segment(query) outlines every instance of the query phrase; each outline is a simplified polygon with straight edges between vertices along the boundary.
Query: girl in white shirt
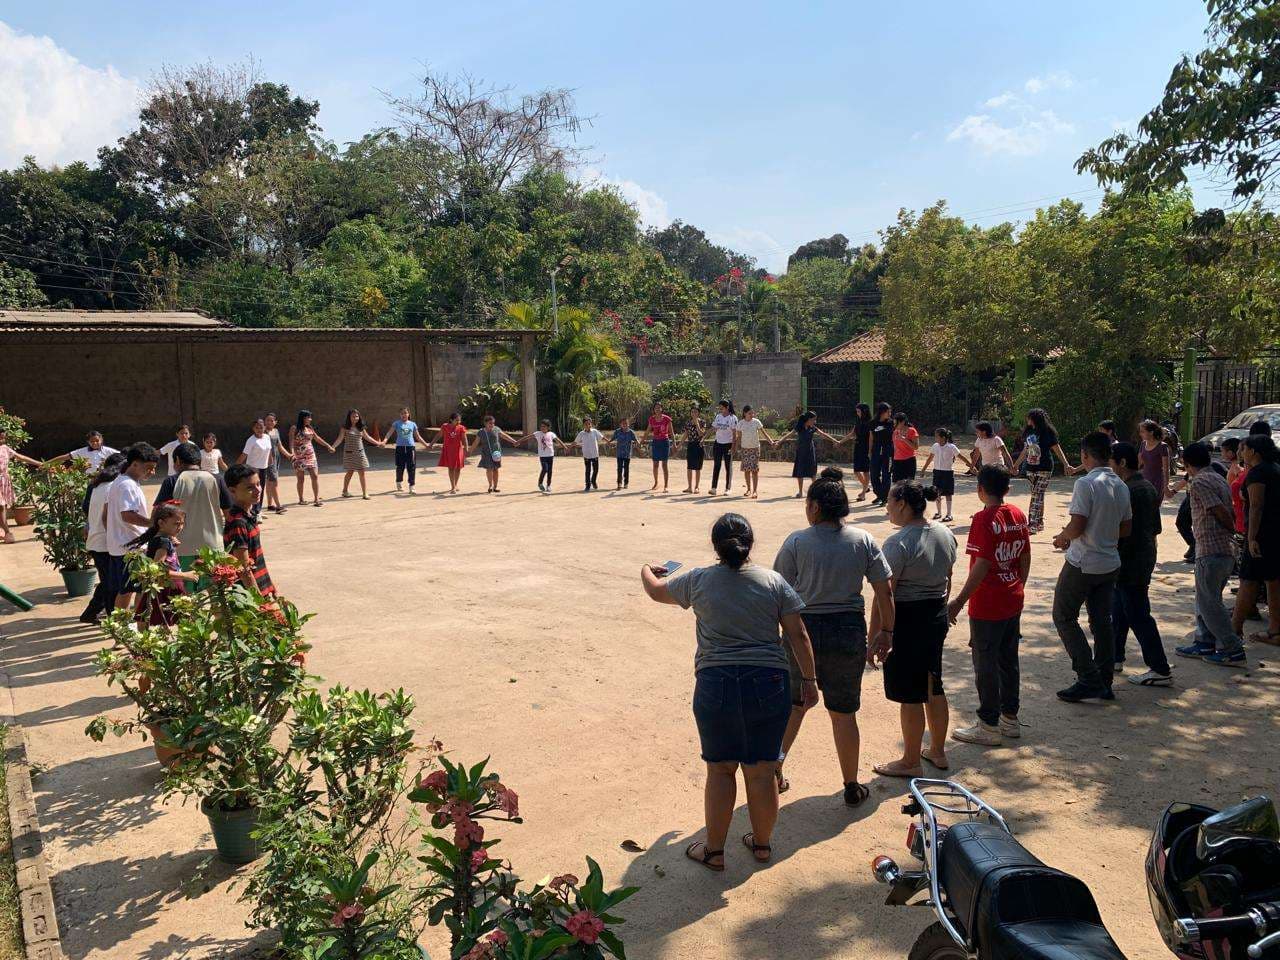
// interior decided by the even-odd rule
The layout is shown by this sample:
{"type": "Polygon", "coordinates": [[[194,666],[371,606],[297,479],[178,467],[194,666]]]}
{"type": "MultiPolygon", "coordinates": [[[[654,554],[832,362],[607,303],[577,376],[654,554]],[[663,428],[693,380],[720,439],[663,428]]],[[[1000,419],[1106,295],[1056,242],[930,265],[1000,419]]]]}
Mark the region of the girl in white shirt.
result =
{"type": "Polygon", "coordinates": [[[1002,438],[995,435],[992,424],[987,421],[980,421],[975,426],[976,436],[971,469],[971,473],[976,473],[981,465],[997,465],[1003,462],[1006,468],[1013,473],[1013,460],[1002,438]]]}
{"type": "Polygon", "coordinates": [[[202,439],[202,447],[200,451],[201,463],[201,469],[212,474],[217,475],[226,470],[227,466],[223,457],[222,452],[217,446],[217,436],[212,432],[207,432],[202,439]]]}
{"type": "Polygon", "coordinates": [[[750,405],[745,405],[742,409],[742,417],[734,426],[734,445],[739,457],[745,488],[743,496],[752,499],[758,499],[758,481],[761,438],[773,445],[774,441],[769,435],[762,422],[756,418],[750,405]]]}
{"type": "Polygon", "coordinates": [[[540,422],[540,429],[529,436],[521,438],[520,445],[530,439],[535,440],[535,447],[540,460],[540,471],[538,485],[539,491],[550,492],[554,463],[555,447],[558,443],[562,450],[568,453],[568,448],[555,432],[551,431],[551,424],[549,420],[544,420],[540,422]]]}
{"type": "Polygon", "coordinates": [[[942,519],[944,523],[952,520],[951,508],[955,485],[954,476],[954,463],[957,458],[973,470],[973,464],[958,449],[952,441],[952,432],[945,428],[936,428],[935,433],[935,443],[931,446],[929,455],[924,465],[926,471],[934,463],[933,484],[938,494],[938,505],[932,519],[942,519]],[[943,503],[945,499],[945,516],[943,516],[943,503]]]}

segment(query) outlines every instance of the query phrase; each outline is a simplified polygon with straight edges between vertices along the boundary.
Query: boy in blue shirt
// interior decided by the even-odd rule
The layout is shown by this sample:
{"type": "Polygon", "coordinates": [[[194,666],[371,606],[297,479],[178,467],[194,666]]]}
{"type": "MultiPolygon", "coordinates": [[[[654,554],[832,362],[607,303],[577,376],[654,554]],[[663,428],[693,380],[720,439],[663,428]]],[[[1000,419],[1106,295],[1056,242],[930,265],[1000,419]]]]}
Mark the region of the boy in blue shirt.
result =
{"type": "Polygon", "coordinates": [[[399,418],[392,422],[391,428],[383,439],[384,444],[390,441],[394,434],[395,440],[396,491],[402,491],[404,476],[407,469],[410,495],[416,493],[415,487],[416,475],[416,444],[421,443],[428,447],[427,441],[421,436],[417,424],[412,420],[409,408],[405,407],[400,410],[399,418]]]}
{"type": "Polygon", "coordinates": [[[613,432],[613,439],[616,445],[617,479],[616,489],[621,490],[629,485],[629,471],[633,446],[637,443],[637,437],[634,431],[630,428],[629,419],[624,417],[620,420],[618,428],[613,432]]]}

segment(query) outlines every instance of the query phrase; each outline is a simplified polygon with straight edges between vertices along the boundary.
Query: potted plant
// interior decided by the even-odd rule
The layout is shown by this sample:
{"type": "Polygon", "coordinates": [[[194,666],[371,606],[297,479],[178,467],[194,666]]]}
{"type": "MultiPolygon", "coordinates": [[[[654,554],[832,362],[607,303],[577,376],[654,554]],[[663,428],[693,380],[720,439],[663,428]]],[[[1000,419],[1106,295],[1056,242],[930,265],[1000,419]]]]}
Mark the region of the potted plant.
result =
{"type": "Polygon", "coordinates": [[[90,477],[78,466],[68,463],[50,466],[37,471],[30,471],[30,492],[35,504],[35,533],[44,546],[44,560],[61,572],[68,597],[84,596],[92,591],[96,578],[96,572],[86,545],[86,520],[82,507],[90,477]]]}
{"type": "MultiPolygon", "coordinates": [[[[208,589],[170,598],[171,622],[154,626],[134,625],[126,611],[117,611],[104,620],[103,629],[112,645],[98,654],[98,671],[123,690],[139,710],[134,720],[95,718],[85,732],[101,741],[109,731],[119,735],[149,728],[158,731],[178,754],[166,768],[164,791],[198,799],[210,823],[219,855],[229,863],[248,863],[259,855],[254,833],[262,800],[275,789],[285,758],[274,744],[273,737],[306,680],[299,656],[307,648],[300,631],[308,618],[285,600],[267,599],[239,584],[239,564],[230,556],[205,549],[194,569],[209,579],[208,589]]],[[[155,603],[168,582],[168,571],[153,561],[139,555],[130,560],[130,576],[155,603]]]]}
{"type": "MultiPolygon", "coordinates": [[[[18,526],[30,524],[33,520],[34,506],[31,493],[32,473],[26,466],[20,463],[13,463],[10,467],[10,476],[14,491],[15,502],[9,513],[9,520],[18,526]]],[[[24,419],[8,412],[0,405],[0,429],[6,433],[8,445],[15,450],[20,450],[31,438],[24,419]]]]}

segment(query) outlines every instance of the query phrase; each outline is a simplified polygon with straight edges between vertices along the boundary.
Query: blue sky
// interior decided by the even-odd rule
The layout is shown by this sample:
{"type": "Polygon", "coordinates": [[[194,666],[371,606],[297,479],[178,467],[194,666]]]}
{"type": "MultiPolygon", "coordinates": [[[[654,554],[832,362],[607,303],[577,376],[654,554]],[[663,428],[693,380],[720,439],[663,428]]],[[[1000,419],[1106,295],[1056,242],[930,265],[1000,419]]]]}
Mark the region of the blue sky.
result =
{"type": "MultiPolygon", "coordinates": [[[[268,2],[90,4],[47,1],[0,7],[0,167],[31,151],[45,163],[92,157],[95,145],[127,130],[148,77],[161,65],[256,58],[262,74],[322,103],[321,121],[328,136],[342,143],[392,119],[380,92],[409,93],[422,63],[526,91],[547,87],[572,87],[582,113],[595,118],[582,137],[589,161],[581,175],[612,181],[637,204],[649,224],[682,218],[777,271],[799,243],[839,231],[859,242],[871,240],[901,207],[918,208],[941,198],[979,222],[1026,218],[1039,202],[1069,194],[1096,204],[1096,184],[1072,172],[1073,159],[1121,125],[1132,125],[1158,98],[1177,55],[1201,48],[1206,17],[1202,0],[1078,0],[1074,2],[765,3],[391,2],[268,2]]],[[[1210,203],[1217,196],[1206,186],[1197,199],[1210,203]]]]}

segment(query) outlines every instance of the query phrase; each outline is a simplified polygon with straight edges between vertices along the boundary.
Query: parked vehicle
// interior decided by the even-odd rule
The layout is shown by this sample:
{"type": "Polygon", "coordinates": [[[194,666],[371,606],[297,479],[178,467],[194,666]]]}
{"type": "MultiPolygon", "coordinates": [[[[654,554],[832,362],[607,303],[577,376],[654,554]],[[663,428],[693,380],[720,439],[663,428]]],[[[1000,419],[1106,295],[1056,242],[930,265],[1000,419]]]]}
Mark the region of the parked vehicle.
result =
{"type": "MultiPolygon", "coordinates": [[[[922,893],[938,920],[923,931],[909,952],[909,960],[1120,960],[1125,957],[1104,926],[1092,893],[1080,879],[1044,864],[1017,841],[1000,813],[955,781],[920,779],[910,781],[911,798],[902,811],[911,817],[906,846],[921,868],[903,871],[891,857],[879,856],[872,862],[873,875],[891,888],[885,903],[902,907],[922,893]]],[[[1172,953],[1185,960],[1276,960],[1280,957],[1280,829],[1271,800],[1259,797],[1223,811],[1181,803],[1172,804],[1158,823],[1147,859],[1148,890],[1158,930],[1172,953]]]]}
{"type": "Polygon", "coordinates": [[[1219,451],[1223,440],[1232,437],[1243,439],[1247,436],[1249,427],[1257,420],[1264,419],[1269,423],[1275,435],[1280,437],[1280,404],[1264,404],[1251,407],[1239,413],[1230,420],[1223,423],[1221,427],[1201,438],[1215,452],[1219,451]]]}

